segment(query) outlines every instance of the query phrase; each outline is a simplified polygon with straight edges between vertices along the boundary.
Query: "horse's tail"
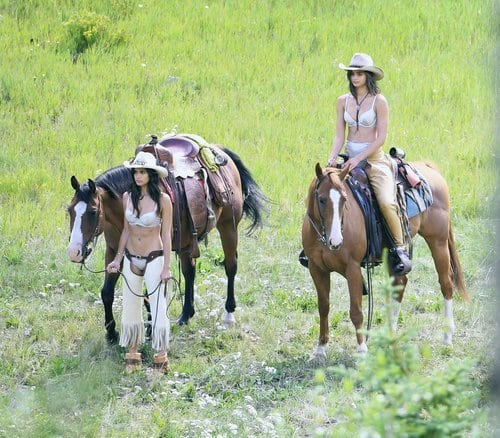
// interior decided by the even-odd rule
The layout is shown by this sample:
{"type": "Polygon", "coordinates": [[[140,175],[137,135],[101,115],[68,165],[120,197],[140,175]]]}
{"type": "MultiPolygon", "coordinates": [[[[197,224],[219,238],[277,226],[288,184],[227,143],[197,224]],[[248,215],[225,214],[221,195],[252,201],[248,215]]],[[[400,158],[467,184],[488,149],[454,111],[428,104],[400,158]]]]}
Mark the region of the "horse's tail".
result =
{"type": "Polygon", "coordinates": [[[452,228],[450,223],[449,227],[448,246],[450,256],[450,260],[452,275],[452,279],[454,284],[458,290],[462,298],[466,302],[471,302],[470,296],[465,285],[463,273],[456,249],[454,239],[452,228]]]}
{"type": "Polygon", "coordinates": [[[249,170],[243,163],[241,159],[238,155],[224,146],[223,150],[232,160],[235,164],[239,172],[242,185],[243,203],[243,213],[250,218],[251,222],[248,228],[247,233],[250,235],[257,228],[262,226],[263,222],[263,213],[266,209],[266,205],[269,201],[253,178],[249,170]]]}

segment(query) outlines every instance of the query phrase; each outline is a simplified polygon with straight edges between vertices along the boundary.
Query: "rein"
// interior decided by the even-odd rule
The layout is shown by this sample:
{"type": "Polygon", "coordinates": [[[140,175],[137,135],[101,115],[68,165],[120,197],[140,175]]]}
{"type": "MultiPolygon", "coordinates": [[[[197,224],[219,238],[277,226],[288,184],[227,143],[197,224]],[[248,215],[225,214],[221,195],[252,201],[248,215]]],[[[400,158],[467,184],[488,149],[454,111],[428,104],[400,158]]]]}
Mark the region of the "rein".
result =
{"type": "MultiPolygon", "coordinates": [[[[138,293],[132,290],[128,282],[126,277],[123,275],[122,271],[118,270],[117,274],[122,277],[128,288],[132,294],[138,297],[143,298],[148,298],[156,293],[160,288],[163,282],[161,280],[155,288],[151,293],[138,293]]],[[[166,289],[169,282],[173,282],[178,295],[181,302],[182,302],[182,295],[180,289],[180,283],[176,278],[171,276],[166,279],[165,284],[165,288],[164,290],[166,294],[166,289]]],[[[81,263],[81,267],[86,269],[89,273],[98,274],[105,273],[108,271],[105,269],[95,271],[90,269],[86,264],[84,259],[81,263]]],[[[175,292],[172,295],[170,300],[167,304],[167,312],[176,295],[175,292]]]]}
{"type": "Polygon", "coordinates": [[[318,229],[316,225],[310,215],[307,212],[307,217],[313,228],[315,230],[319,237],[318,240],[325,246],[327,246],[327,240],[325,230],[323,223],[321,224],[322,226],[323,232],[321,233],[318,229]]]}
{"type": "MultiPolygon", "coordinates": [[[[93,252],[93,248],[97,246],[98,239],[102,232],[102,224],[103,216],[101,206],[102,201],[100,195],[98,194],[97,214],[99,219],[90,239],[86,243],[82,243],[82,254],[83,258],[81,263],[81,269],[85,268],[89,273],[96,274],[107,273],[107,269],[97,270],[93,270],[87,266],[86,261],[89,255],[93,252]],[[93,247],[88,247],[90,243],[93,247]]],[[[159,291],[162,284],[161,280],[151,293],[138,293],[132,290],[126,278],[121,271],[117,271],[117,275],[121,275],[131,293],[137,297],[146,298],[146,299],[153,295],[158,291],[159,291]]],[[[180,300],[182,303],[182,297],[180,285],[180,281],[174,277],[170,277],[166,279],[165,286],[165,294],[168,282],[173,281],[180,300]]],[[[168,304],[167,302],[167,312],[175,297],[175,290],[168,304]]],[[[179,266],[179,274],[180,272],[180,264],[179,266]]]]}

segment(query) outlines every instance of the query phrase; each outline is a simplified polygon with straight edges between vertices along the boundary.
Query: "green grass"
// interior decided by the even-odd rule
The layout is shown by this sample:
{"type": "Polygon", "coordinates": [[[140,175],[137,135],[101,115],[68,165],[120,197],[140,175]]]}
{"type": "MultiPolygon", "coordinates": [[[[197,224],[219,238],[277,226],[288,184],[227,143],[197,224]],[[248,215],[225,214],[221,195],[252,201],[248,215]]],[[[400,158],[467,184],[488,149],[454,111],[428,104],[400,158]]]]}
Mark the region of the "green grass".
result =
{"type": "MultiPolygon", "coordinates": [[[[455,306],[457,330],[453,349],[441,346],[442,301],[432,260],[422,239],[416,239],[415,259],[400,318],[400,327],[417,327],[416,345],[433,353],[423,364],[422,376],[467,358],[475,363],[471,377],[484,394],[478,410],[488,413],[487,386],[492,363],[493,299],[494,234],[490,218],[495,180],[493,140],[495,104],[493,89],[495,2],[465,1],[279,1],[205,1],[136,2],[125,0],[76,2],[72,1],[0,1],[0,436],[232,436],[305,436],[322,427],[333,433],[336,419],[331,402],[318,397],[315,366],[307,361],[319,334],[315,294],[308,272],[297,263],[306,191],[317,163],[326,163],[334,133],[336,97],[347,90],[345,74],[336,66],[349,61],[354,51],[368,51],[387,74],[380,85],[391,107],[389,136],[385,147],[402,146],[410,160],[431,159],[438,164],[450,187],[455,237],[473,302],[469,307],[458,300],[455,306]],[[211,142],[224,144],[239,154],[273,204],[264,229],[252,238],[241,233],[237,284],[237,328],[227,331],[220,325],[224,299],[224,277],[219,239],[214,232],[198,264],[196,315],[188,327],[175,327],[170,355],[173,373],[159,380],[146,371],[130,376],[122,374],[122,349],[106,345],[99,291],[103,279],[67,262],[65,250],[69,233],[66,209],[72,194],[69,177],[92,178],[129,158],[149,134],[174,130],[200,134],[211,142]],[[68,33],[68,21],[82,26],[89,18],[99,24],[81,55],[71,53],[80,36],[68,33]]],[[[354,330],[348,316],[347,284],[335,273],[332,277],[331,337],[326,365],[356,366],[354,330]]],[[[347,406],[352,401],[337,378],[327,373],[324,385],[334,395],[336,407],[347,406]]],[[[375,330],[385,323],[382,294],[375,297],[375,330]]],[[[472,434],[488,437],[492,427],[484,417],[472,434]]],[[[104,244],[100,242],[91,263],[102,270],[104,244]]],[[[377,270],[373,283],[378,292],[384,283],[384,272],[377,270]]],[[[117,292],[115,315],[119,321],[122,300],[117,292]]],[[[152,353],[146,345],[142,351],[149,360],[152,353]]],[[[178,314],[178,302],[171,313],[178,314]]]]}

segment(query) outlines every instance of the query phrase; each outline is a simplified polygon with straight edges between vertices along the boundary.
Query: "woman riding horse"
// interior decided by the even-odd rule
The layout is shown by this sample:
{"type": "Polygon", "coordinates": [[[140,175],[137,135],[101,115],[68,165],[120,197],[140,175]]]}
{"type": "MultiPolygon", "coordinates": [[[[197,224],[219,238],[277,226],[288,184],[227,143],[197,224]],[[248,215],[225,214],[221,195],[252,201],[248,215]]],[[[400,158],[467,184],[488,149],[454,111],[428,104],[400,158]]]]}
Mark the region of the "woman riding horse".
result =
{"type": "Polygon", "coordinates": [[[348,67],[340,63],[339,68],[347,71],[350,92],[339,97],[336,104],[337,114],[336,131],[328,164],[330,166],[335,162],[344,142],[347,128],[347,138],[345,142],[345,147],[349,158],[345,165],[349,170],[359,166],[365,167],[371,186],[374,192],[380,209],[394,243],[394,247],[390,249],[398,261],[394,269],[398,275],[403,275],[411,271],[411,261],[404,243],[404,234],[398,204],[396,198],[396,187],[392,160],[382,149],[387,136],[389,110],[387,100],[381,93],[376,82],[384,77],[384,73],[379,67],[375,66],[372,59],[368,54],[356,53],[352,58],[348,67]]]}
{"type": "MultiPolygon", "coordinates": [[[[326,358],[326,345],[329,339],[330,273],[336,272],[342,275],[347,281],[350,302],[349,315],[356,330],[357,346],[358,352],[367,352],[367,347],[364,335],[361,331],[364,319],[362,308],[364,284],[361,266],[367,251],[368,241],[363,213],[347,182],[349,168],[340,169],[332,167],[322,169],[318,162],[315,169],[316,175],[309,188],[307,199],[307,209],[302,228],[302,242],[305,254],[308,260],[308,268],[317,292],[320,327],[319,342],[312,356],[320,358],[326,358]]],[[[443,340],[447,344],[452,344],[452,334],[455,328],[453,316],[453,288],[456,287],[465,301],[470,299],[464,283],[463,274],[456,249],[451,224],[449,194],[447,184],[434,165],[420,162],[412,164],[428,183],[433,194],[433,203],[428,209],[411,218],[409,223],[411,235],[420,234],[425,240],[431,251],[444,301],[444,312],[447,323],[443,340]]],[[[393,317],[394,329],[397,323],[400,306],[408,279],[406,275],[395,275],[393,284],[400,287],[393,308],[393,317]]]]}

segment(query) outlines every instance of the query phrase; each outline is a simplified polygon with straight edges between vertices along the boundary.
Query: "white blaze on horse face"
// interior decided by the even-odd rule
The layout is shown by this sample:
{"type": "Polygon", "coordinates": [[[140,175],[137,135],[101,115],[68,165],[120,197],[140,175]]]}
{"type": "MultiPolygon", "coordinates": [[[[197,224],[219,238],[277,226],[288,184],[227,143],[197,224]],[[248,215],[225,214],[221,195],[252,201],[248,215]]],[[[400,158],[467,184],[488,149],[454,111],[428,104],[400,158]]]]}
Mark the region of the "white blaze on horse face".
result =
{"type": "Polygon", "coordinates": [[[77,262],[81,260],[81,248],[83,241],[83,235],[81,229],[82,217],[86,210],[87,206],[85,202],[79,201],[74,207],[75,216],[73,226],[71,232],[69,245],[67,249],[67,254],[71,261],[75,261],[77,262]]]}
{"type": "Polygon", "coordinates": [[[337,248],[342,244],[343,240],[342,232],[341,228],[340,207],[341,194],[338,190],[332,189],[330,191],[330,198],[332,202],[333,206],[333,214],[332,221],[330,229],[330,234],[328,237],[328,245],[332,247],[337,248]]]}

